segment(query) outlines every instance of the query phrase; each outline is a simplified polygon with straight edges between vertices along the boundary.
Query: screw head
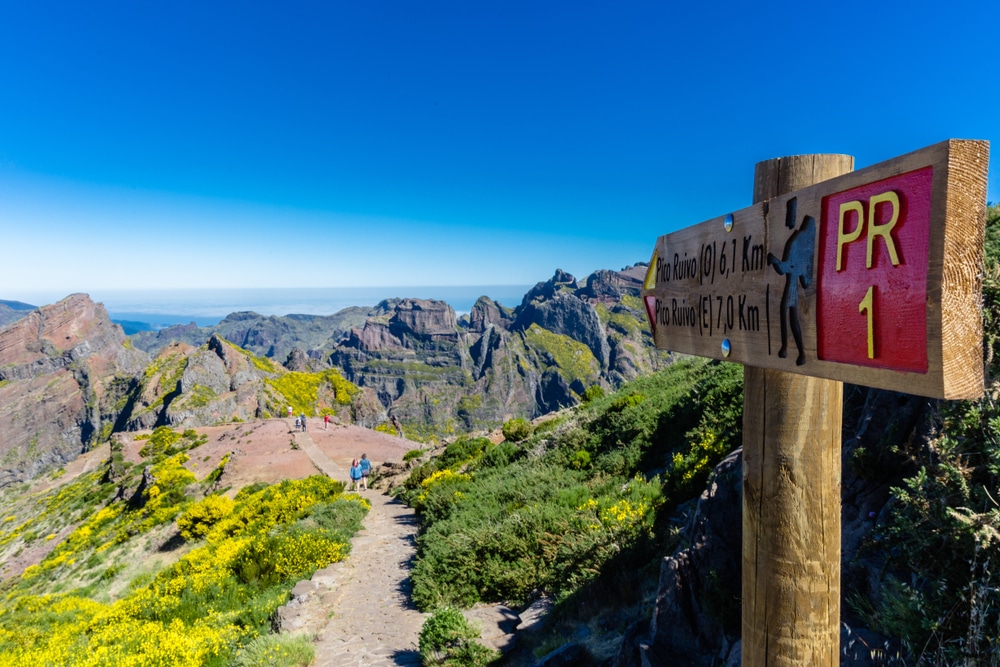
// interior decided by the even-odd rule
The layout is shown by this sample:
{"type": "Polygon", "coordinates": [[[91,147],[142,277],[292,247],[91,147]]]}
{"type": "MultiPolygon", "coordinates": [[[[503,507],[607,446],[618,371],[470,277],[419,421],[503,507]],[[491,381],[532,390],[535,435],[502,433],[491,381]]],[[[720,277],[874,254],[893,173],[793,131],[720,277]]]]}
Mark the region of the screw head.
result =
{"type": "Polygon", "coordinates": [[[729,339],[724,339],[721,344],[721,349],[723,357],[729,357],[731,350],[731,344],[729,339]]]}

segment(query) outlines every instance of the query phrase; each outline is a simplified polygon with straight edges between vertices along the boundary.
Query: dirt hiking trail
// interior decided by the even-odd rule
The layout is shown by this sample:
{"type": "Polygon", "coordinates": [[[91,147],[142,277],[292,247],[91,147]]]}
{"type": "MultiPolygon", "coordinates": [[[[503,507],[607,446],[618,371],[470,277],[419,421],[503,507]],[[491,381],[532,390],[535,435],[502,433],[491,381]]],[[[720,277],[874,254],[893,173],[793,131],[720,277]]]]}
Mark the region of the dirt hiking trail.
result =
{"type": "MultiPolygon", "coordinates": [[[[316,572],[311,580],[299,582],[292,592],[292,601],[279,611],[282,632],[306,632],[315,634],[316,659],[312,667],[375,666],[418,667],[422,664],[417,651],[418,637],[425,615],[417,611],[410,598],[410,570],[414,558],[418,521],[413,509],[379,491],[367,490],[359,493],[371,502],[371,509],[364,520],[362,529],[352,538],[352,549],[348,558],[316,572]]],[[[294,441],[318,469],[335,479],[347,479],[346,470],[330,458],[313,440],[314,433],[299,433],[294,434],[294,441]]]]}

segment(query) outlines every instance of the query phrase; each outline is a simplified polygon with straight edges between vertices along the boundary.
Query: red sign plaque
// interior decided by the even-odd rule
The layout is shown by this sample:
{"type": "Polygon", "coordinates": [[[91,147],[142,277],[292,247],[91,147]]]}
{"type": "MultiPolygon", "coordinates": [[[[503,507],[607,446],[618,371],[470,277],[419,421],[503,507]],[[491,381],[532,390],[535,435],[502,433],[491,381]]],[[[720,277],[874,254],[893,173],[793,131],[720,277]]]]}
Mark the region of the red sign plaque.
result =
{"type": "Polygon", "coordinates": [[[928,372],[926,315],[933,167],[918,170],[830,195],[822,198],[817,299],[818,358],[822,360],[921,373],[928,372]]]}

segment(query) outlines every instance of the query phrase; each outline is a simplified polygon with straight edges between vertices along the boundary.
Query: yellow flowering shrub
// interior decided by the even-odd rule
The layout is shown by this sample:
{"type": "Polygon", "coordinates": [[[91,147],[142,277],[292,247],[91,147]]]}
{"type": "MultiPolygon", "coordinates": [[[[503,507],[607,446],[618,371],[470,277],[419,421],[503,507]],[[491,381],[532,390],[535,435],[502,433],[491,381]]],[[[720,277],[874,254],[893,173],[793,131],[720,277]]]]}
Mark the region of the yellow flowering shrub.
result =
{"type": "Polygon", "coordinates": [[[238,647],[269,631],[269,620],[276,608],[285,602],[292,583],[348,555],[350,538],[370,504],[360,497],[342,495],[343,484],[318,476],[303,480],[289,481],[237,496],[236,501],[213,495],[192,506],[184,516],[193,516],[191,510],[198,506],[207,518],[221,517],[205,533],[211,538],[153,577],[147,584],[136,586],[118,600],[105,604],[78,594],[38,595],[32,592],[52,578],[37,575],[75,562],[97,543],[106,548],[108,536],[126,536],[165,508],[155,507],[156,499],[173,497],[191,481],[182,471],[181,457],[172,457],[156,470],[159,494],[151,494],[145,509],[129,511],[119,502],[98,511],[39,565],[30,566],[0,605],[0,667],[51,665],[199,666],[227,664],[238,647]],[[147,517],[137,523],[136,515],[147,517]]]}
{"type": "MultiPolygon", "coordinates": [[[[422,490],[413,501],[414,507],[421,511],[425,511],[427,502],[436,487],[449,486],[468,482],[472,479],[469,474],[461,473],[457,473],[450,469],[446,468],[437,471],[428,476],[420,482],[422,490]]],[[[457,491],[453,491],[448,501],[452,502],[456,500],[455,493],[461,493],[457,491]]]]}
{"type": "Polygon", "coordinates": [[[611,528],[630,528],[641,522],[649,507],[643,502],[633,503],[626,499],[622,499],[600,513],[601,524],[611,528]]]}
{"type": "Polygon", "coordinates": [[[279,393],[282,404],[291,405],[295,414],[303,413],[310,417],[317,415],[317,408],[322,413],[324,406],[320,406],[320,388],[335,404],[349,405],[353,396],[359,391],[357,386],[348,381],[336,369],[328,369],[321,372],[312,373],[291,371],[283,373],[273,378],[265,378],[265,382],[279,393]]]}
{"type": "Polygon", "coordinates": [[[198,539],[205,536],[213,525],[233,512],[235,505],[234,501],[223,495],[211,495],[191,506],[176,521],[181,534],[186,540],[198,539]]]}

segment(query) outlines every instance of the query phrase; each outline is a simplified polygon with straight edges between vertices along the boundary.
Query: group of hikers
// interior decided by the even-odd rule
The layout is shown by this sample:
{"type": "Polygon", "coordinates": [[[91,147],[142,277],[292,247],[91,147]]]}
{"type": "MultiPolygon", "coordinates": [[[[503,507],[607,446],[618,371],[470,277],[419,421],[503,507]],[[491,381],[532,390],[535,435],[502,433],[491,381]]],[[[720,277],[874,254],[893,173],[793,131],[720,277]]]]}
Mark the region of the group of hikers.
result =
{"type": "Polygon", "coordinates": [[[362,454],[361,459],[353,459],[351,467],[349,472],[351,481],[351,488],[359,490],[368,490],[368,480],[371,468],[371,463],[366,454],[362,454]]]}
{"type": "MultiPolygon", "coordinates": [[[[295,417],[295,429],[296,431],[300,430],[305,433],[306,429],[306,417],[304,413],[299,416],[295,417]]],[[[331,419],[331,417],[329,413],[323,415],[324,419],[324,430],[328,430],[331,419]]],[[[288,416],[290,419],[293,415],[293,410],[292,406],[288,406],[288,416]]]]}

